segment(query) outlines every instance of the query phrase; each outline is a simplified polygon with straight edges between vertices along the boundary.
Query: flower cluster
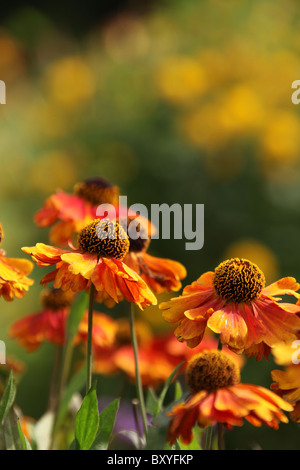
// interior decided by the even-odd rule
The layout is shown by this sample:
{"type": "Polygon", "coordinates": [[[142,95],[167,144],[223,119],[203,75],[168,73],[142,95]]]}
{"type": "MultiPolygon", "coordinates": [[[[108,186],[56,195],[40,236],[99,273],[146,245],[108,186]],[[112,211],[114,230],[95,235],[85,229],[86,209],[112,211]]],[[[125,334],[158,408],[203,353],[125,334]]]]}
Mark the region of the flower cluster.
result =
{"type": "MultiPolygon", "coordinates": [[[[95,302],[110,309],[121,302],[137,306],[141,310],[157,305],[157,296],[179,290],[187,273],[181,262],[156,257],[148,253],[152,235],[135,240],[130,237],[117,218],[96,217],[97,205],[108,201],[116,206],[118,215],[124,217],[124,210],[117,205],[118,188],[102,178],[95,178],[75,185],[74,194],[59,192],[49,197],[35,216],[35,222],[41,227],[51,226],[50,239],[55,240],[59,246],[38,243],[34,246],[21,248],[41,267],[49,269],[40,282],[44,288],[41,293],[39,310],[15,321],[10,327],[9,335],[29,352],[35,351],[46,341],[58,348],[70,347],[68,326],[72,308],[80,292],[89,294],[89,307],[83,311],[71,338],[71,348],[79,347],[80,357],[77,368],[87,361],[87,393],[91,386],[92,375],[124,375],[132,382],[136,382],[142,413],[145,412],[140,384],[145,388],[159,388],[177,368],[177,375],[185,374],[189,397],[171,407],[167,414],[169,420],[168,439],[171,446],[178,442],[187,445],[193,440],[193,427],[209,428],[216,424],[230,429],[234,426],[241,426],[245,419],[255,426],[265,425],[277,429],[280,422],[286,423],[288,419],[284,411],[290,412],[291,419],[299,421],[300,388],[297,365],[289,364],[286,371],[272,371],[273,391],[257,385],[242,383],[240,371],[247,357],[261,361],[272,353],[275,358],[279,348],[290,348],[291,343],[298,340],[300,328],[300,286],[293,277],[286,277],[266,286],[265,276],[258,265],[247,259],[235,257],[222,262],[212,271],[204,273],[196,280],[183,288],[182,294],[160,303],[159,307],[166,324],[177,324],[175,331],[155,332],[144,317],[134,323],[133,318],[115,317],[94,307],[95,302]],[[285,295],[297,298],[297,304],[281,301],[285,295]]],[[[23,296],[32,282],[27,276],[33,268],[31,261],[8,258],[1,250],[1,294],[7,300],[23,296]]],[[[139,226],[140,232],[152,227],[150,221],[144,220],[139,226]]],[[[60,394],[52,398],[52,409],[57,410],[60,394]]],[[[126,213],[127,224],[139,214],[126,213]]],[[[63,366],[61,388],[65,385],[67,374],[63,366]]],[[[1,225],[1,242],[3,238],[3,230],[1,225]]],[[[147,421],[143,432],[147,433],[147,421]]]]}

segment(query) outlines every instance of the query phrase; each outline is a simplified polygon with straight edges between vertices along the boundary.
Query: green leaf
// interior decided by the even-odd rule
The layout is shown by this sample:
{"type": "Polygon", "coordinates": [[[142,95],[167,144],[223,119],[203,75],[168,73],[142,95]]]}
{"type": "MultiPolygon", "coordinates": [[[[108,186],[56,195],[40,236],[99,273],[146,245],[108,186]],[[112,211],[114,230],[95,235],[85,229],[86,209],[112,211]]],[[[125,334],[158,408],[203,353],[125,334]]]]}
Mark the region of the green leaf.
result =
{"type": "Polygon", "coordinates": [[[64,391],[59,407],[59,409],[56,426],[58,428],[61,424],[67,412],[70,401],[73,395],[81,389],[85,383],[86,379],[86,365],[84,365],[72,378],[64,391]]]}
{"type": "Polygon", "coordinates": [[[22,445],[22,449],[25,450],[32,450],[31,446],[28,440],[25,435],[24,435],[22,430],[21,427],[19,420],[18,419],[17,424],[19,435],[20,440],[22,445]]]}
{"type": "Polygon", "coordinates": [[[162,408],[164,400],[170,385],[173,379],[177,372],[184,363],[186,361],[183,361],[176,367],[169,377],[165,383],[162,391],[158,399],[156,407],[154,414],[154,418],[155,417],[158,415],[162,408]]]}
{"type": "Polygon", "coordinates": [[[7,414],[11,408],[14,402],[16,391],[15,382],[13,376],[13,371],[11,370],[6,388],[5,389],[2,398],[0,402],[0,425],[5,418],[7,414]]]}
{"type": "Polygon", "coordinates": [[[84,313],[88,307],[88,295],[84,292],[77,296],[73,304],[68,318],[66,330],[67,338],[68,342],[72,341],[77,333],[79,325],[82,319],[84,313]]]}
{"type": "Polygon", "coordinates": [[[156,395],[155,391],[151,388],[149,388],[147,393],[146,402],[146,410],[148,414],[154,415],[157,405],[158,401],[158,397],[156,395]]]}
{"type": "Polygon", "coordinates": [[[175,394],[174,399],[175,401],[179,400],[182,396],[183,392],[180,382],[177,381],[175,384],[175,394]]]}
{"type": "Polygon", "coordinates": [[[98,403],[96,389],[96,382],[86,395],[78,412],[75,419],[75,437],[78,450],[89,450],[95,439],[98,430],[99,424],[99,420],[98,403]]]}
{"type": "Polygon", "coordinates": [[[4,433],[5,447],[6,450],[23,450],[23,444],[20,436],[18,424],[18,419],[13,409],[10,409],[6,415],[3,426],[4,433]]]}
{"type": "Polygon", "coordinates": [[[111,439],[116,417],[119,407],[120,400],[117,399],[112,402],[102,411],[100,415],[100,419],[99,428],[95,439],[92,446],[91,445],[91,450],[107,450],[111,439]]]}

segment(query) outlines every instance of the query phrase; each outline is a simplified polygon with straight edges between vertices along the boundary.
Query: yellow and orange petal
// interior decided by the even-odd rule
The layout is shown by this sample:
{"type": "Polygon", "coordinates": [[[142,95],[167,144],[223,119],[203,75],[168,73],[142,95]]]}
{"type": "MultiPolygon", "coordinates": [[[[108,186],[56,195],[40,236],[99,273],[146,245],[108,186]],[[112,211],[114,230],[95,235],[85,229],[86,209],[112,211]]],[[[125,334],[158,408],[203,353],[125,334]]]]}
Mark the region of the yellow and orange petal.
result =
{"type": "Polygon", "coordinates": [[[280,422],[287,423],[288,419],[282,410],[287,411],[292,411],[293,407],[279,396],[263,387],[250,384],[237,383],[231,386],[220,388],[214,391],[203,390],[194,395],[184,403],[175,406],[168,415],[172,418],[169,428],[168,435],[168,439],[172,445],[179,436],[184,444],[188,444],[192,441],[193,435],[192,429],[197,424],[202,427],[206,427],[217,423],[221,423],[230,429],[234,426],[241,426],[245,419],[255,426],[260,426],[264,424],[277,430],[280,422]]]}
{"type": "Polygon", "coordinates": [[[152,256],[143,251],[139,252],[130,252],[124,260],[126,264],[139,274],[155,294],[159,294],[165,292],[178,291],[181,287],[181,281],[186,277],[187,273],[185,267],[180,263],[173,260],[160,258],[152,256]]]}
{"type": "Polygon", "coordinates": [[[9,258],[5,256],[3,251],[0,251],[0,296],[3,296],[6,301],[11,301],[15,298],[22,298],[29,289],[29,287],[35,282],[26,276],[30,274],[33,268],[33,264],[27,260],[16,258],[9,258]]]}
{"type": "MultiPolygon", "coordinates": [[[[283,278],[267,287],[263,287],[262,283],[256,282],[253,297],[251,293],[245,291],[252,284],[248,281],[249,275],[244,280],[244,284],[239,292],[239,285],[233,286],[232,291],[225,291],[220,282],[216,286],[215,272],[207,272],[196,281],[184,289],[182,295],[167,302],[162,303],[159,307],[163,310],[163,317],[167,322],[178,323],[175,333],[179,341],[186,341],[190,347],[194,347],[202,340],[206,327],[220,335],[221,342],[237,353],[247,350],[250,356],[256,354],[258,359],[268,352],[268,348],[272,347],[281,342],[287,342],[296,338],[296,332],[300,328],[299,305],[280,302],[282,295],[292,295],[299,299],[298,289],[299,285],[294,278],[290,277],[283,278]],[[229,300],[220,295],[217,289],[222,289],[225,296],[228,292],[229,300]],[[256,353],[254,348],[262,342],[266,345],[262,348],[258,347],[256,353]],[[238,301],[233,302],[235,294],[238,301]],[[241,301],[244,295],[246,301],[241,301]]],[[[224,276],[220,279],[226,283],[225,270],[224,276]]],[[[256,274],[261,277],[257,269],[256,274]]],[[[237,260],[251,263],[246,260],[237,260]]]]}
{"type": "Polygon", "coordinates": [[[292,404],[294,409],[291,411],[290,416],[291,420],[296,422],[300,422],[300,364],[291,364],[284,369],[286,370],[274,370],[271,372],[271,376],[274,381],[271,385],[271,389],[275,391],[279,395],[292,404]]]}
{"type": "Polygon", "coordinates": [[[118,303],[121,297],[133,302],[143,309],[148,305],[155,305],[157,301],[154,295],[146,284],[137,273],[136,273],[123,262],[114,258],[100,257],[99,261],[96,254],[66,250],[39,243],[34,247],[24,247],[23,251],[31,256],[39,266],[47,266],[56,265],[56,269],[52,273],[48,273],[41,281],[41,284],[45,285],[49,282],[54,281],[54,287],[64,290],[72,289],[75,293],[89,288],[92,282],[100,296],[104,291],[114,302],[118,303]]]}

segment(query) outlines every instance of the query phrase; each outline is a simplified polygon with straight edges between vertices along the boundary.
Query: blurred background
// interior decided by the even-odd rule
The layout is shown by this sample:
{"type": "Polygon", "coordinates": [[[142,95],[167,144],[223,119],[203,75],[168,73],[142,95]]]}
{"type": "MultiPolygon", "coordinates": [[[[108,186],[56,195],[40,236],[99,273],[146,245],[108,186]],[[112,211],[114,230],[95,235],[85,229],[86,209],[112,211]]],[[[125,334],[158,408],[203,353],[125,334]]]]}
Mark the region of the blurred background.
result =
{"type": "MultiPolygon", "coordinates": [[[[48,241],[48,229],[37,229],[32,218],[47,197],[59,188],[71,193],[74,183],[93,176],[102,176],[119,186],[130,204],[138,202],[150,207],[152,203],[205,204],[205,245],[199,252],[185,251],[185,240],[154,240],[148,253],[181,261],[189,271],[184,286],[228,257],[237,256],[248,258],[257,263],[264,272],[268,283],[287,275],[300,278],[299,251],[300,229],[300,107],[291,103],[291,83],[300,77],[300,17],[297,0],[262,0],[255,2],[248,0],[123,1],[116,1],[58,2],[17,2],[0,6],[0,79],[6,81],[6,105],[0,106],[0,217],[6,235],[2,247],[9,256],[22,257],[21,247],[48,241]]],[[[18,402],[26,415],[39,418],[45,410],[53,352],[51,345],[44,344],[36,353],[27,354],[7,337],[7,330],[12,321],[39,309],[40,280],[44,272],[35,267],[32,277],[36,282],[24,299],[8,303],[1,299],[0,338],[6,341],[8,354],[23,361],[27,368],[18,385],[18,402]]],[[[246,448],[299,449],[299,426],[290,422],[276,431],[246,425],[231,432],[226,438],[228,448],[246,448]]],[[[277,367],[270,356],[270,361],[248,360],[242,372],[242,380],[270,387],[270,371],[277,367]]],[[[148,316],[158,331],[168,328],[158,310],[148,316]]],[[[109,391],[110,383],[105,381],[104,389],[109,391]]]]}

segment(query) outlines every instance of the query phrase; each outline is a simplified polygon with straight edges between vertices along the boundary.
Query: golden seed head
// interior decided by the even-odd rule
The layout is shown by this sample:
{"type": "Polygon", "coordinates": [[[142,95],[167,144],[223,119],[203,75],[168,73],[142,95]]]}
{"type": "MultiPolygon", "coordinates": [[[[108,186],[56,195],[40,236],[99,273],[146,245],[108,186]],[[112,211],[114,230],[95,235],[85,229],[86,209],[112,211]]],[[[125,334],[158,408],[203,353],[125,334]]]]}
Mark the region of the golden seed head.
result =
{"type": "Polygon", "coordinates": [[[115,205],[118,203],[119,193],[119,187],[113,185],[103,178],[93,178],[85,180],[84,182],[78,183],[74,186],[74,192],[77,196],[81,197],[86,201],[95,206],[102,204],[110,204],[115,205]]]}
{"type": "Polygon", "coordinates": [[[215,350],[206,350],[191,358],[187,366],[186,373],[186,382],[192,393],[196,393],[202,390],[213,391],[225,387],[236,384],[240,382],[240,371],[236,362],[227,354],[221,351],[215,350]]]}
{"type": "Polygon", "coordinates": [[[82,229],[78,238],[78,246],[80,251],[96,254],[103,257],[116,258],[114,259],[122,260],[126,255],[128,253],[130,244],[128,236],[124,230],[119,224],[119,223],[106,218],[101,220],[97,219],[82,229]]]}
{"type": "Polygon", "coordinates": [[[226,302],[243,303],[249,303],[259,297],[262,290],[265,286],[265,278],[263,272],[259,269],[257,265],[245,259],[235,258],[221,263],[215,270],[214,281],[214,287],[218,295],[223,298],[226,302]]]}
{"type": "Polygon", "coordinates": [[[74,298],[74,294],[71,290],[65,291],[60,290],[62,289],[46,289],[42,291],[41,298],[41,302],[44,309],[49,309],[55,311],[66,308],[70,306],[74,298]]]}

